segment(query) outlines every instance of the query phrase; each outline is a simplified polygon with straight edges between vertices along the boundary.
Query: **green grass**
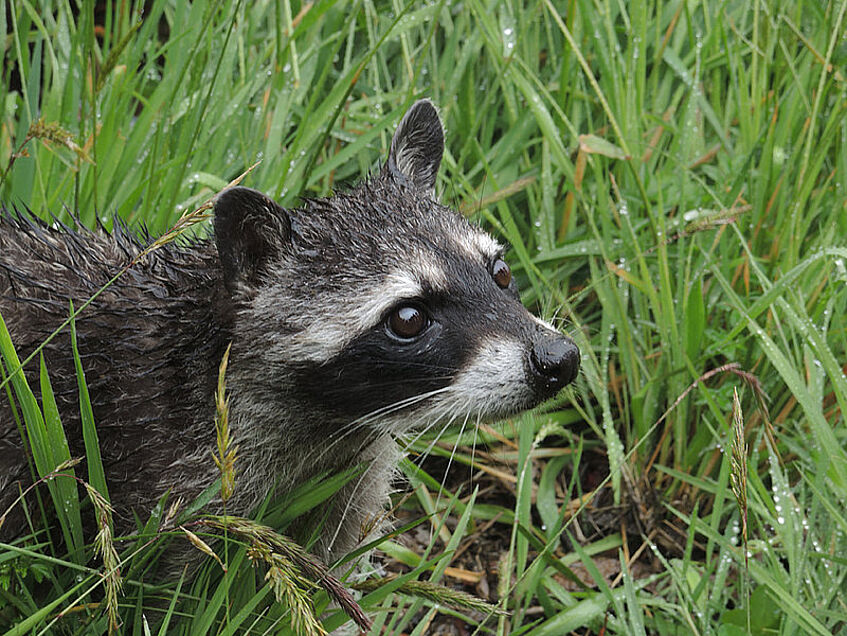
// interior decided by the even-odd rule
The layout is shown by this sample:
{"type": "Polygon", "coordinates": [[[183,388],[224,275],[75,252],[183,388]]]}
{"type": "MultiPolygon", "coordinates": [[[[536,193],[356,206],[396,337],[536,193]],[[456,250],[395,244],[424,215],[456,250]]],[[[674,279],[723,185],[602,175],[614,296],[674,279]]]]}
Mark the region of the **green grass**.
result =
{"type": "MultiPolygon", "coordinates": [[[[431,440],[416,440],[412,448],[446,460],[404,465],[412,495],[402,506],[403,519],[429,514],[435,538],[424,554],[389,541],[382,548],[409,568],[403,578],[457,583],[444,575],[455,550],[468,551],[491,535],[505,537],[485,576],[505,615],[461,612],[471,629],[483,634],[766,634],[847,633],[847,377],[847,284],[847,2],[553,2],[377,3],[151,2],[139,23],[139,2],[108,3],[95,20],[93,3],[11,1],[0,17],[4,62],[0,96],[0,199],[47,217],[74,211],[87,226],[119,216],[158,235],[258,160],[245,183],[293,206],[301,195],[323,195],[374,170],[403,111],[419,95],[439,104],[448,135],[438,189],[442,200],[463,210],[512,245],[511,262],[522,283],[526,303],[576,336],[584,357],[578,385],[538,412],[479,431],[455,431],[430,448],[431,440]],[[739,509],[732,481],[735,390],[747,448],[746,509],[739,509]],[[453,473],[479,476],[439,493],[448,459],[453,473]]],[[[155,589],[140,576],[158,548],[153,544],[126,566],[118,610],[125,633],[145,634],[142,613],[169,613],[167,629],[176,633],[286,632],[291,619],[257,571],[237,566],[245,552],[232,545],[226,575],[211,561],[194,580],[155,589]]],[[[0,631],[102,633],[108,626],[103,591],[98,572],[79,555],[79,504],[71,505],[55,545],[0,546],[0,631]]],[[[361,603],[376,622],[372,633],[426,633],[432,620],[457,612],[427,598],[395,592],[396,580],[367,593],[361,603]]],[[[16,381],[21,423],[44,435],[36,472],[45,476],[64,458],[53,405],[32,403],[16,381]]],[[[41,506],[64,500],[67,477],[51,479],[41,506]]],[[[264,517],[284,529],[288,502],[274,504],[264,517]]],[[[314,495],[299,493],[300,508],[317,504],[314,495]]],[[[39,377],[35,360],[26,369],[31,382],[39,377]]],[[[343,620],[334,609],[327,627],[343,620]]]]}

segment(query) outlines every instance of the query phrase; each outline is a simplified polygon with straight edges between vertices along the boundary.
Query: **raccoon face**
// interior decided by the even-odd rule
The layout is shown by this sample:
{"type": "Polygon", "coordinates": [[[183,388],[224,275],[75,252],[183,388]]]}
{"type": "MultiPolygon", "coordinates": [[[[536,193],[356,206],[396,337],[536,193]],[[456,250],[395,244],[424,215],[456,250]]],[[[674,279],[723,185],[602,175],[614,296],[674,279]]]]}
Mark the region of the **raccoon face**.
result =
{"type": "Polygon", "coordinates": [[[520,412],[552,396],[577,376],[580,356],[574,342],[524,309],[501,245],[453,211],[433,201],[434,186],[443,151],[443,128],[433,104],[423,99],[412,106],[396,130],[387,160],[378,176],[348,192],[325,199],[310,200],[299,210],[285,210],[256,191],[235,187],[221,194],[216,204],[215,235],[225,282],[237,307],[235,338],[252,344],[241,350],[261,372],[262,388],[336,422],[360,421],[397,432],[442,421],[492,419],[520,412]]]}

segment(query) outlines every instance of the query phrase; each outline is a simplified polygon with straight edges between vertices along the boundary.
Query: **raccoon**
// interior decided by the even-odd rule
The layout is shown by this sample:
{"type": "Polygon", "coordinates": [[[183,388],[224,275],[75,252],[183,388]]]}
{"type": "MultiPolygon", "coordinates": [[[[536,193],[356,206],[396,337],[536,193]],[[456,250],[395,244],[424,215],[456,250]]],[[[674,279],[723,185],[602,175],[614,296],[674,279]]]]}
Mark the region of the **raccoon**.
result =
{"type": "MultiPolygon", "coordinates": [[[[215,447],[214,394],[219,363],[229,343],[230,428],[239,447],[235,494],[226,506],[230,513],[246,514],[274,488],[284,494],[319,474],[365,466],[331,501],[314,552],[330,562],[359,543],[363,527],[384,508],[400,451],[396,439],[412,432],[478,423],[517,414],[553,396],[577,376],[581,356],[573,341],[523,308],[501,244],[434,199],[434,186],[444,147],[443,127],[433,103],[423,99],[412,106],[395,130],[387,159],[379,172],[356,187],[328,198],[306,199],[299,209],[284,209],[259,192],[239,186],[223,191],[216,200],[213,238],[156,250],[112,285],[77,318],[78,341],[92,402],[110,494],[120,527],[132,529],[134,514],[143,520],[166,490],[191,501],[218,476],[209,452],[215,447]]],[[[138,238],[119,225],[112,233],[52,227],[8,211],[0,216],[0,311],[21,354],[29,354],[67,317],[69,298],[78,306],[143,250],[150,237],[138,238]]],[[[44,349],[73,456],[84,455],[69,335],[63,333],[44,349]]],[[[30,477],[23,443],[8,404],[0,405],[0,514],[7,509],[30,477]]],[[[22,520],[10,518],[0,532],[8,537],[22,533],[22,520]]]]}

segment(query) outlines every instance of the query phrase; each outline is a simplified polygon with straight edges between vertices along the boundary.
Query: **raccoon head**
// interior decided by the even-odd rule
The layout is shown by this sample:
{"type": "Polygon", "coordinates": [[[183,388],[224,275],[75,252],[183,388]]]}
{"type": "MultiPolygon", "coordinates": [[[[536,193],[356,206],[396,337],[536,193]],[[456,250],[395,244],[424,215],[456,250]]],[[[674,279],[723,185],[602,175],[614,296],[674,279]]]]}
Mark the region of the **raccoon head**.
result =
{"type": "Polygon", "coordinates": [[[501,244],[432,197],[444,146],[443,129],[435,107],[425,99],[412,106],[396,129],[387,160],[377,175],[351,190],[325,199],[306,200],[302,209],[285,210],[259,192],[239,187],[224,191],[216,202],[215,234],[224,280],[236,306],[234,358],[251,367],[248,382],[265,399],[276,399],[328,423],[359,422],[394,432],[445,422],[500,418],[530,408],[552,396],[577,376],[581,356],[573,341],[523,308],[501,244]]]}

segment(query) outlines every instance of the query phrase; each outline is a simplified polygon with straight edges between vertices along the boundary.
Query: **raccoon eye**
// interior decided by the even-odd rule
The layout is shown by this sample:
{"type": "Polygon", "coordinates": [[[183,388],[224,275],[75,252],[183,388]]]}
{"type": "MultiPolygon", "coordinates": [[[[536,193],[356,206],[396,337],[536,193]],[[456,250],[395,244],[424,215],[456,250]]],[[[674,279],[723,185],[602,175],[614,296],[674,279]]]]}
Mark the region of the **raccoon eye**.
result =
{"type": "Polygon", "coordinates": [[[419,335],[426,328],[428,321],[426,314],[419,306],[411,304],[398,306],[389,316],[387,323],[390,330],[394,335],[402,339],[410,339],[419,335]]]}
{"type": "Polygon", "coordinates": [[[497,285],[503,289],[507,289],[511,281],[511,272],[509,266],[501,259],[497,259],[492,266],[492,275],[497,285]]]}

